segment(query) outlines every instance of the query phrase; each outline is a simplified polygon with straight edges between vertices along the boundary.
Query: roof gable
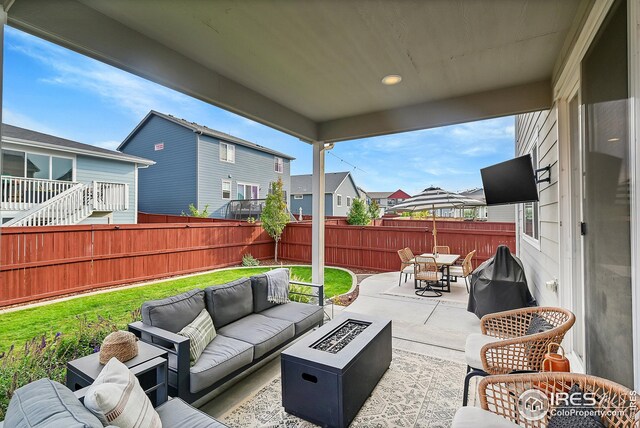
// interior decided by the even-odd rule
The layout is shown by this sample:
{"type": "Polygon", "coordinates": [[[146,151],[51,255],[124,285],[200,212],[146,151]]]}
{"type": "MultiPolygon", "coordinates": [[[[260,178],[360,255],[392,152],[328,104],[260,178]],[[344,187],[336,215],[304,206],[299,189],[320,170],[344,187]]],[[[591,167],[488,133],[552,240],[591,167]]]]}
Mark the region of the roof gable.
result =
{"type": "MultiPolygon", "coordinates": [[[[291,175],[291,194],[312,194],[312,174],[305,174],[303,175],[291,175]]],[[[336,172],[334,173],[325,173],[325,193],[335,193],[338,188],[350,174],[349,172],[336,172]]],[[[355,186],[355,182],[351,179],[355,186]]]]}
{"type": "Polygon", "coordinates": [[[406,199],[411,197],[411,195],[407,194],[407,193],[400,189],[399,189],[387,197],[391,199],[406,199]]]}

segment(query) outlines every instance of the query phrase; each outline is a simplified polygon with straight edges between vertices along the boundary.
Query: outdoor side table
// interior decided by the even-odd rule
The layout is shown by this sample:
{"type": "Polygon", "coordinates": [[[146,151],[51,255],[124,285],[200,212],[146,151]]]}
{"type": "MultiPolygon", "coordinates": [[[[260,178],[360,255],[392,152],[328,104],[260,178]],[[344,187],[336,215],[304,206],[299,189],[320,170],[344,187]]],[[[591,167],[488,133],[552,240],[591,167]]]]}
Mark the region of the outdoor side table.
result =
{"type": "MultiPolygon", "coordinates": [[[[141,373],[137,375],[139,381],[146,394],[149,396],[154,407],[166,401],[168,392],[167,383],[167,372],[168,368],[167,359],[167,352],[159,348],[138,340],[138,355],[132,359],[123,363],[130,369],[136,367],[143,369],[141,373]]],[[[95,353],[75,360],[67,362],[67,371],[66,386],[73,391],[76,391],[92,384],[104,367],[99,361],[99,353],[95,353]]]]}

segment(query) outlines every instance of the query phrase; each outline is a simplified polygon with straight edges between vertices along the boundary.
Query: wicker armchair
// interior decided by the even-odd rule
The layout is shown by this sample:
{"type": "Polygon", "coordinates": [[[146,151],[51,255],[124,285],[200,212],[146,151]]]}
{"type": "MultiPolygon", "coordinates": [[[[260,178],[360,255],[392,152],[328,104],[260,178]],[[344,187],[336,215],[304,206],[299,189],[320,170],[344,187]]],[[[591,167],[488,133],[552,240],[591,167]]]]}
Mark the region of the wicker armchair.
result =
{"type": "Polygon", "coordinates": [[[438,297],[443,296],[441,292],[431,288],[431,283],[438,283],[442,278],[442,273],[440,270],[434,257],[419,257],[421,256],[415,258],[414,271],[414,285],[416,289],[415,294],[424,297],[438,297]],[[425,287],[418,287],[418,282],[425,282],[425,287]],[[427,293],[433,293],[432,295],[428,295],[427,293]]]}
{"type": "MultiPolygon", "coordinates": [[[[468,336],[465,348],[465,356],[468,367],[464,385],[463,405],[467,405],[469,383],[472,377],[527,371],[540,371],[544,356],[550,343],[561,343],[566,333],[573,325],[575,321],[575,317],[573,313],[565,309],[556,307],[530,307],[485,315],[481,320],[481,334],[472,334],[468,336]],[[526,333],[534,317],[541,317],[553,327],[543,332],[532,334],[526,333]]],[[[552,346],[551,351],[555,352],[558,348],[552,346]]]]}
{"type": "Polygon", "coordinates": [[[449,268],[449,274],[453,277],[460,277],[464,278],[467,291],[469,294],[469,286],[468,277],[473,271],[472,260],[476,253],[476,250],[472,250],[465,258],[461,266],[454,265],[449,268]]]}
{"type": "Polygon", "coordinates": [[[524,374],[490,376],[481,380],[478,386],[481,409],[470,407],[463,407],[457,412],[452,426],[456,428],[489,426],[494,427],[510,422],[518,426],[530,428],[546,427],[553,412],[553,399],[549,411],[539,420],[529,420],[520,413],[519,398],[525,391],[537,390],[549,397],[556,393],[567,393],[573,385],[578,385],[583,392],[593,393],[596,399],[595,409],[601,412],[601,420],[606,427],[637,427],[640,416],[640,398],[628,388],[611,381],[590,375],[571,373],[532,373],[524,374]],[[502,419],[494,417],[498,414],[502,419]],[[479,419],[485,422],[480,424],[479,419]]]}
{"type": "Polygon", "coordinates": [[[414,275],[414,256],[412,252],[409,248],[405,248],[397,251],[401,261],[401,264],[399,282],[398,286],[400,286],[402,281],[402,276],[405,275],[405,282],[407,282],[409,276],[414,275]]]}
{"type": "Polygon", "coordinates": [[[433,249],[433,254],[450,254],[450,247],[448,246],[443,246],[439,245],[441,246],[434,246],[433,249]]]}

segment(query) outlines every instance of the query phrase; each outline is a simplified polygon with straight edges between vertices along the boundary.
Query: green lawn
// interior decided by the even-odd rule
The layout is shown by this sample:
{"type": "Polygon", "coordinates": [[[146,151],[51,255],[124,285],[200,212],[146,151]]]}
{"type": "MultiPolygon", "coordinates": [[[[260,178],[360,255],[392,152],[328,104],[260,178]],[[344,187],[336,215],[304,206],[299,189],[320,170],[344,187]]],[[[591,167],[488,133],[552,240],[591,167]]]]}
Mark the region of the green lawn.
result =
{"type": "MultiPolygon", "coordinates": [[[[166,281],[139,287],[72,299],[67,301],[21,310],[0,315],[0,352],[6,351],[13,343],[19,347],[32,338],[61,332],[66,336],[74,335],[74,329],[78,322],[77,317],[86,315],[89,320],[95,320],[99,316],[110,319],[124,329],[131,318],[131,312],[139,308],[144,301],[162,298],[197,288],[203,288],[207,286],[223,284],[236,279],[268,271],[269,267],[226,270],[185,278],[166,281]]],[[[347,292],[353,283],[350,274],[339,269],[325,268],[325,295],[330,297],[347,292]]],[[[306,282],[311,282],[311,267],[291,267],[292,275],[306,282]]]]}

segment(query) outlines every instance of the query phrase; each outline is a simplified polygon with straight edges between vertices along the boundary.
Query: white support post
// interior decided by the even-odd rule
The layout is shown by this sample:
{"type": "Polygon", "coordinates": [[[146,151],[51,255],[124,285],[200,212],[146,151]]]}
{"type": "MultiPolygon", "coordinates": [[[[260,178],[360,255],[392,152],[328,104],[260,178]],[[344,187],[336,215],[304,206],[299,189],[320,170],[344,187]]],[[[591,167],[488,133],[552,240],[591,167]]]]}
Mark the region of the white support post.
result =
{"type": "Polygon", "coordinates": [[[325,148],[323,142],[313,142],[313,165],[312,188],[312,282],[316,284],[324,285],[325,228],[325,148]]]}

